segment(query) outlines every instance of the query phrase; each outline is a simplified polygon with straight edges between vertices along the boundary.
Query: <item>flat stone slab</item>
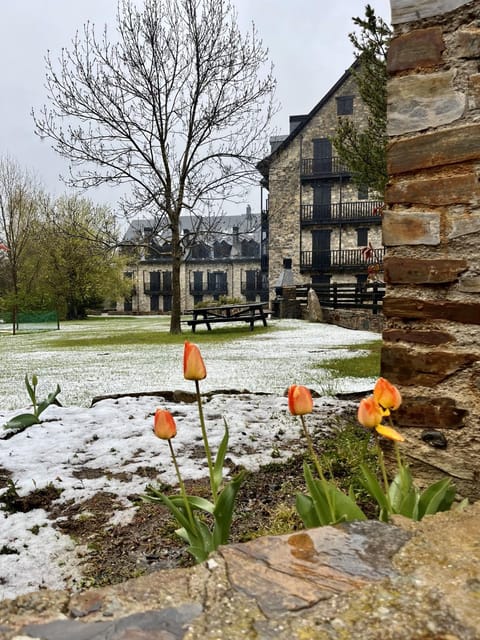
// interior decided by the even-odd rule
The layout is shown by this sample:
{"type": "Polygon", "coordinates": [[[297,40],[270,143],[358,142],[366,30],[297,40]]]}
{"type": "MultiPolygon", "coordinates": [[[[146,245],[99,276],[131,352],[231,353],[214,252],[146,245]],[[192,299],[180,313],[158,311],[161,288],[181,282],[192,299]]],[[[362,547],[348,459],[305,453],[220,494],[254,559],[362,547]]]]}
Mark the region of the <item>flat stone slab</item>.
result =
{"type": "Polygon", "coordinates": [[[449,640],[477,640],[480,636],[480,537],[480,502],[463,509],[428,517],[418,524],[397,516],[394,525],[368,521],[300,531],[289,535],[259,538],[250,542],[222,547],[205,563],[192,568],[156,572],[118,585],[76,593],[42,591],[0,602],[0,640],[241,640],[344,640],[348,638],[367,640],[404,640],[410,638],[435,638],[449,640]]]}

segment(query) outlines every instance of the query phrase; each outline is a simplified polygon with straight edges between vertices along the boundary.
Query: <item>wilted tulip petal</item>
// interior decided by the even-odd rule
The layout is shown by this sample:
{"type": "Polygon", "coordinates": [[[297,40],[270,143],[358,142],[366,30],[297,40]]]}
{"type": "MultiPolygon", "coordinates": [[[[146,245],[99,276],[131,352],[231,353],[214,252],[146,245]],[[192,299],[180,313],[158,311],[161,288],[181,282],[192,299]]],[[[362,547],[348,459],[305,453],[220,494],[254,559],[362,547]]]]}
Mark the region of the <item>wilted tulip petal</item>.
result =
{"type": "Polygon", "coordinates": [[[358,408],[357,417],[360,424],[367,428],[374,428],[380,425],[383,415],[383,411],[379,404],[373,396],[370,396],[361,400],[358,408]]]}
{"type": "Polygon", "coordinates": [[[378,434],[390,440],[398,442],[403,442],[405,439],[401,434],[394,429],[388,426],[382,425],[378,425],[374,428],[378,434]]]}
{"type": "Polygon", "coordinates": [[[155,413],[154,422],[154,432],[156,436],[162,439],[169,439],[173,438],[176,434],[176,424],[174,419],[172,415],[169,411],[161,409],[157,409],[155,413]]]}
{"type": "Polygon", "coordinates": [[[183,362],[184,378],[188,380],[201,380],[205,378],[207,374],[206,368],[198,346],[185,340],[184,349],[184,357],[183,362]]]}
{"type": "Polygon", "coordinates": [[[288,390],[288,403],[289,409],[292,415],[304,415],[313,412],[313,402],[311,392],[306,387],[298,385],[291,385],[288,390]]]}
{"type": "Polygon", "coordinates": [[[375,399],[385,410],[389,409],[396,410],[401,405],[402,399],[399,390],[391,383],[386,379],[381,377],[376,382],[373,393],[375,399]]]}

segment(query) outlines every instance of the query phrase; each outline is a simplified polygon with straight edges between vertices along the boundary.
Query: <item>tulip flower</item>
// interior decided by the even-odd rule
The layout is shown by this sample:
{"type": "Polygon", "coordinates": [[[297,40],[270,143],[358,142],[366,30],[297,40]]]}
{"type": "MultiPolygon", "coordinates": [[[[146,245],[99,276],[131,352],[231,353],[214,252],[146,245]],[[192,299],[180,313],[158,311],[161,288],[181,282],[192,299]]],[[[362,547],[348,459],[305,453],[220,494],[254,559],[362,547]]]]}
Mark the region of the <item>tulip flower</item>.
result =
{"type": "Polygon", "coordinates": [[[154,422],[154,432],[157,437],[163,439],[169,440],[176,435],[176,424],[174,419],[172,415],[169,411],[158,408],[155,413],[154,422]]]}
{"type": "Polygon", "coordinates": [[[184,349],[184,357],[183,362],[184,378],[187,380],[193,380],[198,381],[204,379],[207,374],[205,365],[198,346],[185,340],[184,349]]]}
{"type": "Polygon", "coordinates": [[[386,379],[381,377],[376,382],[373,393],[375,399],[382,408],[387,411],[391,409],[394,410],[398,409],[402,401],[401,395],[398,389],[386,379]]]}
{"type": "Polygon", "coordinates": [[[381,423],[384,413],[381,407],[377,401],[373,396],[371,396],[361,400],[358,408],[357,417],[359,422],[365,427],[370,429],[375,428],[381,423]]]}
{"type": "Polygon", "coordinates": [[[298,385],[291,385],[288,390],[288,402],[289,410],[292,415],[299,415],[301,416],[313,412],[313,402],[311,392],[306,387],[298,385]]]}

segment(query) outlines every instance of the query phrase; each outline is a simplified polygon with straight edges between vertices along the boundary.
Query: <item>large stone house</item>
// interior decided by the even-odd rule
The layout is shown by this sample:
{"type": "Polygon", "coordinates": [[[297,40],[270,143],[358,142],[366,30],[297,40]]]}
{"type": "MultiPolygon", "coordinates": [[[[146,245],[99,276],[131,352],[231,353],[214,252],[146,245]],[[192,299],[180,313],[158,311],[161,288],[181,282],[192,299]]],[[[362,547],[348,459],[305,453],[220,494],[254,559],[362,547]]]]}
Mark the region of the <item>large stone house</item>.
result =
{"type": "MultiPolygon", "coordinates": [[[[189,309],[198,303],[226,298],[247,301],[259,301],[268,300],[268,289],[266,275],[261,269],[265,240],[262,230],[260,214],[253,214],[247,205],[246,214],[225,216],[204,223],[187,215],[181,217],[181,231],[185,254],[181,269],[181,309],[189,309]]],[[[123,252],[131,252],[132,258],[126,274],[132,281],[132,295],[117,304],[117,312],[132,313],[167,313],[171,311],[172,297],[171,249],[169,241],[154,232],[152,220],[139,219],[132,222],[126,232],[122,244],[123,252]]]]}
{"type": "Polygon", "coordinates": [[[281,283],[285,265],[291,266],[290,278],[296,284],[319,284],[323,283],[364,282],[367,278],[367,264],[381,266],[383,255],[381,232],[381,218],[382,204],[377,195],[367,188],[360,188],[352,182],[350,173],[335,156],[331,141],[340,119],[349,118],[357,125],[366,121],[367,111],[358,94],[354,76],[349,68],[308,115],[290,116],[290,135],[271,138],[272,153],[258,165],[264,191],[262,207],[268,221],[268,268],[271,297],[275,296],[275,286],[281,283]],[[371,244],[375,251],[366,262],[364,249],[371,244]]]}

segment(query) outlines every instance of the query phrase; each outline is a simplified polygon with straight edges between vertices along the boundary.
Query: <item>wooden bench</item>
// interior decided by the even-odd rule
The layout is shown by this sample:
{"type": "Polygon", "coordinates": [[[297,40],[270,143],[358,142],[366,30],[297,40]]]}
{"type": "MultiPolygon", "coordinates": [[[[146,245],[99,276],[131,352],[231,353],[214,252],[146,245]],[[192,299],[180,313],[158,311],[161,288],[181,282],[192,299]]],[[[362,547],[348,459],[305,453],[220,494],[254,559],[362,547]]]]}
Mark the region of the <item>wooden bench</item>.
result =
{"type": "Polygon", "coordinates": [[[265,307],[267,303],[251,303],[231,305],[223,305],[187,310],[183,313],[192,315],[191,319],[181,321],[192,328],[192,332],[195,332],[197,326],[202,324],[206,325],[208,330],[212,330],[211,324],[231,322],[244,322],[249,323],[251,332],[253,331],[255,322],[260,321],[267,327],[267,318],[265,312],[265,307]]]}

